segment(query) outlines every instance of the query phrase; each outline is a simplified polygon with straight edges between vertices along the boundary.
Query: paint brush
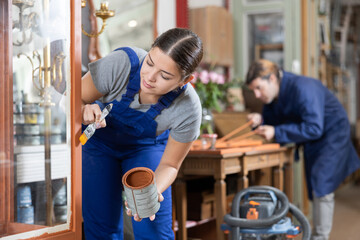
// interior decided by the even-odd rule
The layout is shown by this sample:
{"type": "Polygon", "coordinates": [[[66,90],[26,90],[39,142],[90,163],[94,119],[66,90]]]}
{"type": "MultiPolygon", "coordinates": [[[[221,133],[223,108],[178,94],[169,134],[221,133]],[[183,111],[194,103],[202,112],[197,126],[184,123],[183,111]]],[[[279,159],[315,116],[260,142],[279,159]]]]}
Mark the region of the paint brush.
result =
{"type": "MultiPolygon", "coordinates": [[[[92,137],[96,130],[96,122],[89,124],[86,128],[82,134],[79,139],[82,145],[83,145],[92,137]]],[[[99,122],[100,122],[105,119],[106,116],[108,115],[112,108],[113,104],[111,103],[104,108],[101,114],[101,116],[99,122]]]]}

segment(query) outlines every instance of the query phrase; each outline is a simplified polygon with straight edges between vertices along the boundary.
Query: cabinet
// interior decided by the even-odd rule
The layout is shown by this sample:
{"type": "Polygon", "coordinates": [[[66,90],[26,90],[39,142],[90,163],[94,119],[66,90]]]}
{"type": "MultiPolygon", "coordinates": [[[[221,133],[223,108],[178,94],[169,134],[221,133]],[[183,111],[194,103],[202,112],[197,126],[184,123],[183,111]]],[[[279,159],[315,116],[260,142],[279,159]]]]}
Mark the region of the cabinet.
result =
{"type": "Polygon", "coordinates": [[[213,64],[229,67],[233,65],[233,23],[232,16],[226,9],[222,7],[212,6],[208,6],[208,7],[191,9],[189,12],[189,25],[192,31],[194,31],[201,38],[203,42],[204,52],[203,62],[213,64]]]}
{"type": "Polygon", "coordinates": [[[2,9],[0,31],[2,38],[0,45],[0,118],[0,238],[5,240],[16,239],[82,239],[81,227],[81,146],[78,139],[81,133],[81,117],[78,112],[81,107],[81,21],[81,1],[39,1],[5,0],[0,2],[0,9],[2,9]],[[40,221],[35,221],[34,213],[38,213],[40,221]],[[60,106],[60,99],[64,99],[64,104],[60,106]]]}

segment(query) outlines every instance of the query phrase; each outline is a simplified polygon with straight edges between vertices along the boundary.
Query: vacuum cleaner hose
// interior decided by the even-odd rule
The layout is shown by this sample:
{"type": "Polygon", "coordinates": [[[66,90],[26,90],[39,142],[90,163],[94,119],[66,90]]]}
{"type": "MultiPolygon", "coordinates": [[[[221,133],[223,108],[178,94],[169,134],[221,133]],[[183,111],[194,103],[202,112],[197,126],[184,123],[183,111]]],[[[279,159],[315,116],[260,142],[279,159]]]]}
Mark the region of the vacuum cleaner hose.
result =
{"type": "Polygon", "coordinates": [[[296,206],[289,202],[287,196],[283,192],[276,188],[268,186],[251,186],[251,190],[265,190],[274,192],[275,196],[279,199],[280,203],[280,208],[276,210],[273,216],[266,219],[261,219],[253,220],[242,218],[240,218],[240,204],[241,200],[250,190],[248,189],[244,189],[237,193],[234,198],[232,205],[232,210],[231,215],[227,213],[224,217],[224,221],[232,228],[231,237],[232,240],[236,240],[240,239],[240,228],[264,228],[269,227],[278,222],[289,212],[298,220],[302,227],[302,240],[310,240],[311,236],[311,227],[309,222],[303,214],[296,206]]]}
{"type": "Polygon", "coordinates": [[[299,222],[302,227],[302,240],[310,240],[311,236],[311,227],[309,222],[302,212],[297,208],[294,204],[290,203],[289,208],[290,212],[299,222]]]}
{"type": "Polygon", "coordinates": [[[264,219],[250,220],[251,219],[240,218],[240,204],[241,200],[249,191],[248,189],[244,189],[237,193],[234,198],[232,205],[232,210],[231,215],[227,213],[224,217],[224,221],[231,227],[254,228],[260,228],[269,227],[281,220],[288,213],[289,209],[289,203],[288,199],[284,193],[278,189],[273,187],[267,186],[252,186],[251,189],[258,190],[269,190],[274,192],[274,193],[281,203],[279,208],[275,211],[274,215],[268,218],[264,219]]]}

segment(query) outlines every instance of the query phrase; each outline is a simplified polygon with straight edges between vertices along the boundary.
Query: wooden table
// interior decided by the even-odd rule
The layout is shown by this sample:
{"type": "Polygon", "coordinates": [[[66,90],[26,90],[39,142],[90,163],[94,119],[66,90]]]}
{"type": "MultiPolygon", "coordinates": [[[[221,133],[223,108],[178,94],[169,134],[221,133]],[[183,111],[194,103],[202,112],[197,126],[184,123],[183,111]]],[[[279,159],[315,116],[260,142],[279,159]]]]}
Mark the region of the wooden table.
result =
{"type": "Polygon", "coordinates": [[[293,147],[282,147],[278,149],[248,152],[214,151],[210,150],[198,151],[190,151],[184,161],[174,184],[174,190],[176,205],[176,218],[178,222],[178,240],[187,240],[187,231],[186,227],[187,213],[187,203],[186,176],[213,176],[215,180],[214,188],[216,211],[216,228],[217,240],[224,240],[224,235],[221,229],[221,225],[223,222],[223,218],[226,213],[226,184],[225,179],[227,174],[239,174],[238,183],[238,191],[249,186],[248,179],[248,172],[254,170],[270,167],[274,167],[274,185],[285,192],[291,202],[293,193],[292,191],[293,181],[292,167],[293,159],[293,147]]]}

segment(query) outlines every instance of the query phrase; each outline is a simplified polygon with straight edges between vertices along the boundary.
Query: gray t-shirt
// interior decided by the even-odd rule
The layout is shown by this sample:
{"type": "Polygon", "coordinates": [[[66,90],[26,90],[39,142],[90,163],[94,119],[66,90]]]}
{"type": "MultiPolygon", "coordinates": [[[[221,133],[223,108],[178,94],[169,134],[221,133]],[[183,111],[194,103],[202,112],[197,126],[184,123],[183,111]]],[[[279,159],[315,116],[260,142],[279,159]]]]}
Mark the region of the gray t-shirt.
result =
{"type": "MultiPolygon", "coordinates": [[[[201,104],[198,96],[191,84],[188,84],[186,90],[176,98],[170,106],[162,111],[155,119],[158,125],[157,128],[157,135],[159,135],[169,128],[170,130],[170,134],[176,141],[185,143],[193,141],[199,136],[201,119],[201,104]]],[[[90,71],[94,84],[99,92],[103,94],[103,96],[99,101],[106,103],[115,100],[121,101],[122,96],[126,91],[126,87],[128,84],[131,65],[127,54],[124,51],[120,50],[112,52],[105,57],[89,64],[90,71]]],[[[137,93],[134,98],[134,100],[130,105],[131,108],[144,112],[150,108],[151,104],[140,104],[139,99],[139,94],[137,93]]],[[[144,59],[148,52],[138,48],[132,47],[138,56],[140,62],[144,59]]]]}

